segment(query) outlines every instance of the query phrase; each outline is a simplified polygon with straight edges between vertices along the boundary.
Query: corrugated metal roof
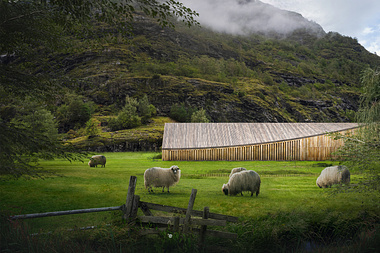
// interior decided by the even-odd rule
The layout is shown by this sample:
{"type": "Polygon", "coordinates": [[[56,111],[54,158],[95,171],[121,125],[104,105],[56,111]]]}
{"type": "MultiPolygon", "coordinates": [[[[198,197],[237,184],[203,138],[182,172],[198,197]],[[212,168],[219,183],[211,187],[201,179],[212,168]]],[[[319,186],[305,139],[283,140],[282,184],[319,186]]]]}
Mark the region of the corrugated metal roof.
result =
{"type": "Polygon", "coordinates": [[[329,132],[338,132],[358,127],[358,123],[166,123],[164,131],[162,149],[183,149],[200,148],[223,147],[233,146],[252,145],[256,144],[283,141],[308,137],[325,134],[329,132]]]}

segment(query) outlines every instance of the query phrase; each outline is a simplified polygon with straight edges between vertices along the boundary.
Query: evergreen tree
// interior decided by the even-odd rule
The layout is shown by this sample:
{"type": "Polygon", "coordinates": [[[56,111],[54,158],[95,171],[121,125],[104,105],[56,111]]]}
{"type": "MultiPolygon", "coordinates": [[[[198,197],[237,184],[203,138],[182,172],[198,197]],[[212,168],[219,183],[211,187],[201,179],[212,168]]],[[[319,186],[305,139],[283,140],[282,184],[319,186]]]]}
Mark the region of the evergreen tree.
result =
{"type": "Polygon", "coordinates": [[[139,116],[141,117],[141,120],[143,124],[147,123],[150,118],[151,118],[152,114],[151,115],[151,110],[148,98],[146,94],[144,94],[144,96],[139,100],[138,105],[139,116]]]}
{"type": "Polygon", "coordinates": [[[126,96],[126,102],[120,113],[118,114],[117,118],[110,120],[109,124],[110,128],[114,131],[124,129],[128,129],[136,127],[140,125],[141,125],[141,119],[138,115],[137,112],[137,108],[139,105],[137,99],[132,98],[128,96],[126,96]]]}

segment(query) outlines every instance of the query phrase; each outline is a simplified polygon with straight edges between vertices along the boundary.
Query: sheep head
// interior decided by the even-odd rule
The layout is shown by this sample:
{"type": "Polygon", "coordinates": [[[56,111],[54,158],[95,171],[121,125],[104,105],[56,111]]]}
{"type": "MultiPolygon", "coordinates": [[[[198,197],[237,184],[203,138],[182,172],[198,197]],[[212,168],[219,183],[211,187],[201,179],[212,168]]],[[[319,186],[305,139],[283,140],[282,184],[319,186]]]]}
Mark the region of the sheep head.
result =
{"type": "Polygon", "coordinates": [[[179,170],[180,170],[178,166],[174,165],[173,167],[172,165],[170,169],[172,170],[173,174],[177,174],[179,170]]]}
{"type": "Polygon", "coordinates": [[[222,191],[223,191],[225,195],[228,195],[228,188],[227,184],[223,184],[222,191]]]}

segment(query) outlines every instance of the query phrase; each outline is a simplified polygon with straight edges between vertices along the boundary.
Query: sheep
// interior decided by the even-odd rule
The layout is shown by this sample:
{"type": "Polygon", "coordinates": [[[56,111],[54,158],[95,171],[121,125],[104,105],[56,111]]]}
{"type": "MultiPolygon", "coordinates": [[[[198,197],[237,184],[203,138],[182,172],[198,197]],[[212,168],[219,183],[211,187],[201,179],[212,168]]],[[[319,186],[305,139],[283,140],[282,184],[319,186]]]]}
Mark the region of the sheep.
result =
{"type": "Polygon", "coordinates": [[[339,184],[343,183],[346,184],[350,183],[350,173],[346,166],[330,166],[332,167],[327,167],[323,169],[320,175],[317,179],[316,181],[316,185],[320,188],[325,188],[330,187],[334,184],[339,184]]]}
{"type": "Polygon", "coordinates": [[[163,193],[166,186],[167,188],[167,192],[170,193],[169,188],[171,186],[173,186],[178,183],[180,179],[181,173],[180,169],[175,165],[174,165],[169,168],[165,168],[155,167],[147,169],[144,174],[144,182],[145,188],[148,188],[148,193],[152,192],[153,193],[152,187],[163,187],[162,191],[163,193]]]}
{"type": "Polygon", "coordinates": [[[234,168],[232,169],[230,174],[229,177],[230,177],[235,173],[243,171],[246,171],[246,168],[240,167],[236,168],[234,168]]]}
{"type": "Polygon", "coordinates": [[[257,197],[260,191],[260,187],[261,181],[260,176],[255,171],[249,170],[245,170],[247,171],[243,171],[236,173],[234,173],[229,179],[228,183],[223,185],[222,190],[223,191],[225,195],[235,195],[239,193],[243,196],[242,192],[245,191],[251,191],[251,196],[252,198],[254,192],[256,192],[256,197],[257,197]]]}
{"type": "Polygon", "coordinates": [[[95,155],[91,157],[89,162],[88,163],[89,166],[92,167],[97,167],[98,164],[102,165],[101,166],[101,167],[105,167],[106,161],[106,157],[102,155],[95,155]]]}

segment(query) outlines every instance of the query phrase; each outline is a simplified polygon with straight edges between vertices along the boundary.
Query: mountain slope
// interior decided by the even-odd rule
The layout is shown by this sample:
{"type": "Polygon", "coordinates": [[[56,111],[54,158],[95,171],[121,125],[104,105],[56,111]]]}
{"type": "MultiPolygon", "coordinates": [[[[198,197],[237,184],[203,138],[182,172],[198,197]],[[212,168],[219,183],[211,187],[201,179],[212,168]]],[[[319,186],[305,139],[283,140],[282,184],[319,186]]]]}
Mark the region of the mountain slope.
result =
{"type": "Polygon", "coordinates": [[[257,0],[238,0],[234,1],[226,0],[215,1],[209,0],[183,0],[185,4],[199,13],[198,21],[205,27],[214,31],[228,34],[237,35],[261,34],[268,36],[273,36],[278,38],[287,36],[297,30],[306,30],[321,38],[325,33],[320,25],[304,18],[301,14],[294,12],[282,10],[270,5],[257,0]]]}
{"type": "Polygon", "coordinates": [[[360,91],[360,73],[365,66],[380,66],[380,58],[368,52],[354,39],[331,33],[320,37],[307,30],[297,30],[289,34],[287,38],[275,39],[256,34],[241,36],[217,33],[205,28],[194,27],[190,29],[178,23],[176,29],[162,29],[153,21],[140,14],[135,14],[134,35],[128,38],[127,43],[121,40],[118,42],[110,41],[99,51],[89,50],[81,54],[57,57],[56,60],[63,63],[64,74],[80,83],[78,92],[87,96],[103,108],[110,106],[122,107],[126,95],[139,98],[146,93],[151,103],[155,105],[162,116],[169,116],[172,104],[183,103],[187,107],[204,108],[213,122],[302,122],[306,121],[323,122],[346,122],[352,120],[353,111],[357,110],[360,91]]]}

